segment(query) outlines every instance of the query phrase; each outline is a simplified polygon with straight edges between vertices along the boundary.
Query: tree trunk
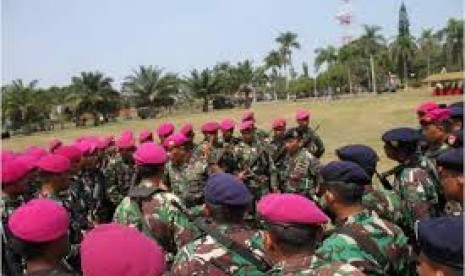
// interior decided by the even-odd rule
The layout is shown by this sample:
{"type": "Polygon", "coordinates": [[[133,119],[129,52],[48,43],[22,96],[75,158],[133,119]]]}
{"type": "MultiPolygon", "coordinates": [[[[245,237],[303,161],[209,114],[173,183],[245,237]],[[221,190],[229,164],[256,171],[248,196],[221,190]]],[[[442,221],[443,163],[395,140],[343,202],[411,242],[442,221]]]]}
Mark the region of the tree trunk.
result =
{"type": "Polygon", "coordinates": [[[208,112],[209,106],[209,102],[208,98],[204,98],[203,100],[203,104],[202,111],[204,112],[208,112]]]}
{"type": "Polygon", "coordinates": [[[375,73],[374,62],[373,55],[370,55],[371,74],[372,84],[372,88],[374,93],[377,93],[376,80],[375,73]]]}
{"type": "Polygon", "coordinates": [[[407,64],[407,60],[404,56],[403,64],[404,78],[404,83],[405,85],[404,90],[408,91],[408,77],[407,64]]]}
{"type": "Polygon", "coordinates": [[[353,91],[351,76],[351,72],[349,64],[347,67],[348,71],[348,75],[349,89],[349,93],[351,96],[353,91]]]}
{"type": "Polygon", "coordinates": [[[427,62],[427,76],[431,75],[430,74],[430,56],[428,53],[427,62]]]}

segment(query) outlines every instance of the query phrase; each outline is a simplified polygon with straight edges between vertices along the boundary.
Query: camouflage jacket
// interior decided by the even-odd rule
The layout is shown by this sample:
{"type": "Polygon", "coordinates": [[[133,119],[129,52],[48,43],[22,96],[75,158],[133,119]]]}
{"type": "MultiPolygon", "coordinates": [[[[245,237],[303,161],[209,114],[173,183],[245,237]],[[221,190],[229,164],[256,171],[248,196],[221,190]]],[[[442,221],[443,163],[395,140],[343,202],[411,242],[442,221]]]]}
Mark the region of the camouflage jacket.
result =
{"type": "Polygon", "coordinates": [[[402,222],[403,210],[404,212],[402,202],[400,198],[394,191],[386,190],[382,188],[376,189],[371,185],[367,187],[365,193],[362,199],[362,202],[365,207],[370,210],[376,211],[378,215],[382,218],[387,220],[399,226],[402,222]]]}
{"type": "Polygon", "coordinates": [[[434,217],[438,215],[438,197],[436,190],[432,181],[425,170],[418,167],[412,167],[404,167],[402,170],[395,175],[393,186],[394,191],[398,194],[402,201],[403,205],[402,220],[401,227],[408,236],[413,236],[414,225],[417,220],[428,217],[434,217]]]}
{"type": "Polygon", "coordinates": [[[302,136],[302,140],[311,154],[317,158],[319,158],[324,154],[325,150],[324,145],[321,139],[318,134],[309,127],[304,129],[298,128],[299,131],[302,136]]]}
{"type": "Polygon", "coordinates": [[[106,182],[106,193],[110,200],[113,204],[117,205],[124,197],[127,193],[131,185],[135,184],[137,177],[135,164],[125,162],[120,154],[116,154],[114,158],[110,160],[106,167],[102,169],[106,182]]]}
{"type": "Polygon", "coordinates": [[[368,275],[408,275],[409,272],[407,264],[408,256],[408,248],[407,239],[400,228],[393,224],[387,221],[382,219],[373,211],[364,210],[360,213],[348,217],[342,221],[335,221],[337,228],[323,242],[321,246],[317,249],[316,253],[322,256],[322,261],[315,264],[316,269],[337,261],[348,263],[358,268],[368,275]],[[347,234],[347,229],[357,234],[347,234]]]}
{"type": "Polygon", "coordinates": [[[267,138],[269,137],[269,132],[259,128],[256,128],[255,131],[256,136],[258,140],[263,141],[267,138]]]}
{"type": "MultiPolygon", "coordinates": [[[[224,246],[220,244],[210,236],[206,235],[188,244],[179,251],[175,258],[175,261],[172,267],[172,275],[253,275],[264,275],[254,265],[237,254],[230,251],[224,246]]],[[[263,256],[263,253],[251,247],[250,241],[256,232],[243,225],[211,225],[217,231],[227,236],[235,241],[244,245],[251,249],[255,254],[263,256]]]]}
{"type": "Polygon", "coordinates": [[[20,206],[24,203],[24,200],[20,197],[18,197],[14,198],[6,194],[2,194],[1,199],[1,204],[0,209],[2,216],[2,220],[6,221],[7,218],[20,206]]]}
{"type": "Polygon", "coordinates": [[[297,275],[295,276],[312,275],[316,275],[315,273],[314,264],[318,258],[315,254],[311,256],[302,256],[286,259],[288,260],[278,262],[274,265],[272,270],[267,275],[284,276],[290,276],[297,275]]]}
{"type": "Polygon", "coordinates": [[[301,149],[293,156],[286,154],[282,161],[282,166],[278,170],[279,174],[280,191],[287,193],[299,193],[307,195],[307,196],[315,194],[315,178],[317,174],[319,166],[318,160],[309,154],[306,149],[301,149]]]}
{"type": "Polygon", "coordinates": [[[199,205],[203,200],[203,190],[205,182],[207,176],[205,163],[195,159],[190,159],[190,161],[179,165],[173,164],[171,161],[166,164],[165,176],[164,177],[166,183],[174,194],[179,197],[189,206],[199,205]]]}
{"type": "Polygon", "coordinates": [[[211,146],[208,141],[203,141],[192,151],[191,156],[191,160],[193,160],[196,162],[202,162],[206,166],[213,164],[217,164],[221,158],[222,152],[223,144],[219,141],[214,142],[211,146]]]}
{"type": "Polygon", "coordinates": [[[434,160],[441,154],[445,152],[449,149],[449,145],[446,143],[444,143],[439,146],[440,147],[434,146],[436,147],[430,146],[426,149],[426,150],[424,155],[429,158],[433,160],[434,160]]]}
{"type": "Polygon", "coordinates": [[[341,262],[336,262],[316,269],[315,272],[314,272],[316,276],[362,276],[366,275],[360,270],[354,266],[350,264],[341,262]]]}
{"type": "MultiPolygon", "coordinates": [[[[166,191],[159,190],[147,199],[140,199],[125,197],[117,207],[115,211],[113,220],[114,222],[134,227],[148,236],[158,241],[164,248],[168,252],[175,253],[176,249],[186,244],[191,241],[198,235],[195,228],[183,214],[171,204],[171,200],[181,201],[176,195],[166,191]]],[[[147,181],[143,181],[138,185],[144,185],[149,187],[153,184],[147,181]]]]}
{"type": "Polygon", "coordinates": [[[239,171],[246,171],[251,176],[244,181],[251,191],[252,194],[258,199],[270,191],[271,162],[271,158],[263,144],[258,140],[257,140],[251,144],[248,144],[242,141],[234,148],[234,153],[239,171]]]}

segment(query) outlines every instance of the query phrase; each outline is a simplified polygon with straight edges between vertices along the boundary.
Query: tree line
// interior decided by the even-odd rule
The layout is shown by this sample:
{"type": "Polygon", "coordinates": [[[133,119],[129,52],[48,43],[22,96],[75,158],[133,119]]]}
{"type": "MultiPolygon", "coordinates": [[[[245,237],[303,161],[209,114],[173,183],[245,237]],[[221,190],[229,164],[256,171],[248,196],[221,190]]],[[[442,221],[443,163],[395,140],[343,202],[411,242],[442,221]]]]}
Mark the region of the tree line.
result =
{"type": "Polygon", "coordinates": [[[430,74],[439,72],[444,68],[449,71],[463,70],[463,20],[449,19],[445,27],[439,30],[425,29],[417,38],[410,34],[407,12],[402,4],[399,15],[399,34],[393,38],[386,38],[381,33],[382,29],[378,26],[363,25],[363,35],[340,47],[328,46],[315,49],[314,69],[316,73],[313,78],[307,63],[303,63],[298,74],[293,61],[293,54],[301,48],[297,34],[289,31],[281,33],[275,40],[275,49],[271,50],[259,64],[248,59],[234,64],[227,62],[220,62],[210,68],[192,70],[188,75],[182,75],[154,66],[141,66],[126,77],[119,91],[115,88],[113,79],[100,72],[83,72],[78,76],[72,77],[69,85],[38,88],[37,81],[26,82],[22,80],[15,80],[2,87],[2,124],[13,130],[22,129],[26,132],[48,129],[52,126],[72,121],[78,126],[90,120],[96,125],[114,120],[121,109],[136,108],[172,108],[174,104],[200,102],[200,108],[206,113],[209,109],[209,104],[215,95],[227,95],[246,100],[266,95],[273,100],[289,98],[289,95],[318,96],[330,89],[340,93],[355,93],[359,91],[381,91],[393,74],[399,77],[402,85],[414,85],[430,74]]]}

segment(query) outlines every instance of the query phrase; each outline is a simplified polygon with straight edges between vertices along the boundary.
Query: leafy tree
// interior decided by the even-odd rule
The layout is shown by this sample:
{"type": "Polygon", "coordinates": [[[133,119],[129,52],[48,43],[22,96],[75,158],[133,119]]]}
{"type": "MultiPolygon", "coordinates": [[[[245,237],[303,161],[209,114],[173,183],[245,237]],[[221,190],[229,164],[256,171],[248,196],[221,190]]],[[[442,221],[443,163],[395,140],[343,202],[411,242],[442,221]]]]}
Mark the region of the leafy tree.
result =
{"type": "Polygon", "coordinates": [[[209,108],[209,103],[211,96],[215,95],[221,90],[220,83],[218,79],[215,75],[210,69],[206,68],[200,72],[196,69],[192,71],[189,77],[185,79],[185,83],[189,90],[194,96],[203,100],[203,104],[202,109],[203,112],[208,112],[209,108]]]}
{"type": "Polygon", "coordinates": [[[464,20],[460,20],[452,18],[448,20],[446,27],[438,32],[438,36],[442,41],[444,54],[447,66],[451,70],[463,70],[464,63],[463,62],[463,54],[464,24],[465,24],[464,20]]]}
{"type": "Polygon", "coordinates": [[[280,52],[283,63],[284,70],[286,71],[286,68],[289,67],[289,76],[293,77],[295,76],[295,72],[293,67],[292,58],[292,53],[293,49],[300,49],[301,47],[300,43],[297,41],[298,35],[295,33],[288,31],[283,33],[282,33],[276,38],[276,42],[280,45],[279,53],[280,52]]]}
{"type": "Polygon", "coordinates": [[[330,45],[325,48],[319,48],[315,49],[315,53],[316,55],[315,59],[314,64],[316,70],[319,70],[322,65],[324,64],[328,67],[329,67],[334,64],[337,60],[337,49],[333,46],[330,45]]]}

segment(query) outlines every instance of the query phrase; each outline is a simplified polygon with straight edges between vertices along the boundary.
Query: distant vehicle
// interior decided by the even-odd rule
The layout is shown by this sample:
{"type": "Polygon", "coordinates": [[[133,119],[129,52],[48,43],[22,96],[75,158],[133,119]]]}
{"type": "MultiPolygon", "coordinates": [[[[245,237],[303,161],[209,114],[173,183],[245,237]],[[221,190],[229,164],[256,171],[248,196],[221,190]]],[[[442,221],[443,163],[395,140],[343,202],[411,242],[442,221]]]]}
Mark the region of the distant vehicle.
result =
{"type": "Polygon", "coordinates": [[[157,109],[153,107],[145,106],[146,107],[141,107],[137,108],[137,116],[141,119],[151,119],[155,118],[158,113],[157,109]]]}
{"type": "Polygon", "coordinates": [[[235,107],[234,103],[231,97],[222,95],[218,95],[220,96],[215,96],[212,101],[213,110],[214,109],[230,109],[235,107]]]}

